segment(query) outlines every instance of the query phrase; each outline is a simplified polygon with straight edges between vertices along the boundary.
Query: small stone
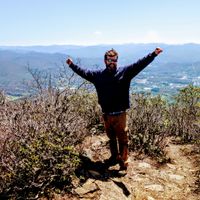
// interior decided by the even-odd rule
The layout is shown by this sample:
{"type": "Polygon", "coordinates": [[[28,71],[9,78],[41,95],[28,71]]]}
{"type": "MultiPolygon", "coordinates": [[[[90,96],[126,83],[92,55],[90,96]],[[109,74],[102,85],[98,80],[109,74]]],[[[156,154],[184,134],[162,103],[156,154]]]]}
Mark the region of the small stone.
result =
{"type": "Polygon", "coordinates": [[[141,168],[151,168],[151,165],[147,163],[143,162],[141,164],[140,162],[138,166],[141,168]]]}
{"type": "Polygon", "coordinates": [[[86,149],[85,152],[86,157],[87,157],[92,160],[93,156],[93,154],[92,150],[88,149],[86,149]]]}
{"type": "Polygon", "coordinates": [[[173,179],[179,181],[185,178],[184,177],[184,176],[174,174],[170,174],[169,177],[171,179],[173,179]]]}
{"type": "Polygon", "coordinates": [[[97,185],[93,182],[95,181],[91,179],[88,179],[86,183],[81,186],[83,187],[76,188],[75,191],[79,196],[84,196],[84,194],[86,194],[90,192],[94,191],[98,189],[97,185]]]}
{"type": "Polygon", "coordinates": [[[147,200],[155,200],[153,197],[149,196],[147,196],[147,200]]]}
{"type": "Polygon", "coordinates": [[[164,187],[161,185],[155,184],[151,184],[153,185],[147,185],[146,184],[145,189],[148,189],[154,191],[160,192],[164,191],[164,187]]]}
{"type": "Polygon", "coordinates": [[[176,167],[172,164],[167,163],[167,166],[172,169],[176,169],[176,167]]]}
{"type": "Polygon", "coordinates": [[[112,181],[106,182],[102,182],[97,180],[96,183],[100,189],[101,193],[99,200],[129,200],[131,198],[131,194],[130,196],[126,196],[123,192],[123,189],[118,185],[112,181]]]}

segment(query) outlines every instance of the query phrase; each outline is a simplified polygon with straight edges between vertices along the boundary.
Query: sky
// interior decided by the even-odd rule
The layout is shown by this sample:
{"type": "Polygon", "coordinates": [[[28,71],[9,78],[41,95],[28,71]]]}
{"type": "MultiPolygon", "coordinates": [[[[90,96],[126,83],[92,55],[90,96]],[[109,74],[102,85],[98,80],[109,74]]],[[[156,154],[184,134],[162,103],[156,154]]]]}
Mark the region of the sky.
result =
{"type": "Polygon", "coordinates": [[[68,45],[88,45],[111,44],[138,43],[163,43],[172,44],[195,43],[200,43],[200,0],[110,0],[0,0],[0,46],[18,46],[41,45],[59,45],[63,44],[68,45]]]}

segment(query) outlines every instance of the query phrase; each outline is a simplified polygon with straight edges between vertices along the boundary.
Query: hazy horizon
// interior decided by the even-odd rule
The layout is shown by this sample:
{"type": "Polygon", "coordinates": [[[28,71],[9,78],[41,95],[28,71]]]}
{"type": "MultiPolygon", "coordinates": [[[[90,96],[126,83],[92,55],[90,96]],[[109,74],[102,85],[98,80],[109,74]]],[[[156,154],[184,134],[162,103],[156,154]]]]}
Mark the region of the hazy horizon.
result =
{"type": "Polygon", "coordinates": [[[157,42],[153,42],[143,43],[141,42],[135,43],[131,42],[133,43],[107,43],[101,44],[101,43],[85,45],[87,44],[43,44],[45,45],[39,44],[34,44],[30,45],[32,44],[20,45],[0,45],[0,47],[25,47],[42,46],[47,46],[45,47],[50,46],[80,46],[84,47],[99,46],[116,45],[138,45],[142,44],[146,45],[151,44],[155,44],[172,45],[186,45],[191,44],[196,45],[200,45],[200,43],[191,42],[183,43],[171,43],[157,42]]]}

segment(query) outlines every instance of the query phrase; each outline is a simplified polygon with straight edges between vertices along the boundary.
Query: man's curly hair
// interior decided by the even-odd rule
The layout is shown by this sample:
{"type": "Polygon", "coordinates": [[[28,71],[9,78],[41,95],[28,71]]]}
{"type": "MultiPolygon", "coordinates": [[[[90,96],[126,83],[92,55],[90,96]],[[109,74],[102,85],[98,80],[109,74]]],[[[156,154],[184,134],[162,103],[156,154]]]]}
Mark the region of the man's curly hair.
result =
{"type": "Polygon", "coordinates": [[[104,56],[105,61],[107,58],[107,56],[112,57],[117,56],[118,59],[118,53],[116,51],[116,49],[115,51],[112,47],[112,49],[107,51],[104,56]]]}

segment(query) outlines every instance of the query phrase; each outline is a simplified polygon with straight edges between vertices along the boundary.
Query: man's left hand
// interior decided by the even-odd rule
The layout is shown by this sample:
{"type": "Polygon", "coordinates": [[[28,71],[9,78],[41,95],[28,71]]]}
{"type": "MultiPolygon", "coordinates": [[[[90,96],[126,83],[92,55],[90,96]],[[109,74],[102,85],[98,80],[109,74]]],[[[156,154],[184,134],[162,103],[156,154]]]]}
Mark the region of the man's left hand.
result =
{"type": "Polygon", "coordinates": [[[158,55],[162,52],[164,51],[159,47],[157,47],[154,52],[155,52],[156,55],[158,55]]]}

